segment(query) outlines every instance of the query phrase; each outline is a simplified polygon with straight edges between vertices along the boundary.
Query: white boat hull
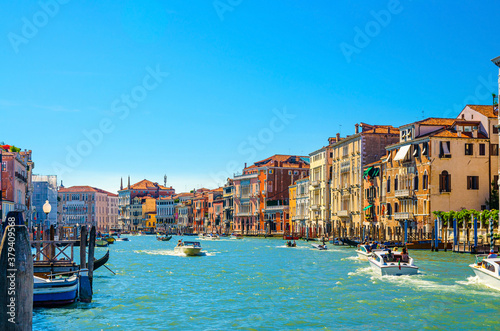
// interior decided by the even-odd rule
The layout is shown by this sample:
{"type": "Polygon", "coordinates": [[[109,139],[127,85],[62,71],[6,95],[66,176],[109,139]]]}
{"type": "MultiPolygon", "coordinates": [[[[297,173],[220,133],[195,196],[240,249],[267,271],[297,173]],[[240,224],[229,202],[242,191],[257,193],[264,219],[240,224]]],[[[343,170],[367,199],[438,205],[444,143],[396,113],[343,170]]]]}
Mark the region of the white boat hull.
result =
{"type": "Polygon", "coordinates": [[[413,275],[418,274],[418,267],[410,265],[406,263],[401,263],[399,266],[397,262],[391,262],[384,265],[377,264],[373,259],[369,259],[370,264],[373,270],[377,273],[382,276],[392,276],[409,275],[413,275]]]}
{"type": "Polygon", "coordinates": [[[201,255],[201,252],[202,248],[200,247],[193,247],[182,246],[178,247],[175,247],[174,251],[176,252],[185,254],[187,256],[194,256],[201,255]]]}
{"type": "Polygon", "coordinates": [[[370,257],[370,254],[359,250],[356,250],[357,255],[360,260],[368,261],[369,255],[370,257]]]}
{"type": "Polygon", "coordinates": [[[497,290],[500,290],[500,277],[499,275],[495,275],[487,270],[477,266],[473,264],[472,264],[468,266],[470,266],[478,278],[480,283],[497,290]]]}

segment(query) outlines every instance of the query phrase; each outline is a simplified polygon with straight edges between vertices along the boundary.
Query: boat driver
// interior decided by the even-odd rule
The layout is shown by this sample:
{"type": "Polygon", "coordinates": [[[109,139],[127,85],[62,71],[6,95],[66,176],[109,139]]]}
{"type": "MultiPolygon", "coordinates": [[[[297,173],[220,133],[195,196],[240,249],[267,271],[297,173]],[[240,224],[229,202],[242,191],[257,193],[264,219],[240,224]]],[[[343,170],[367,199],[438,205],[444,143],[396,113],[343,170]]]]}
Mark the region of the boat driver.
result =
{"type": "Polygon", "coordinates": [[[493,249],[491,249],[489,254],[487,258],[496,258],[498,257],[497,254],[495,254],[493,249]]]}

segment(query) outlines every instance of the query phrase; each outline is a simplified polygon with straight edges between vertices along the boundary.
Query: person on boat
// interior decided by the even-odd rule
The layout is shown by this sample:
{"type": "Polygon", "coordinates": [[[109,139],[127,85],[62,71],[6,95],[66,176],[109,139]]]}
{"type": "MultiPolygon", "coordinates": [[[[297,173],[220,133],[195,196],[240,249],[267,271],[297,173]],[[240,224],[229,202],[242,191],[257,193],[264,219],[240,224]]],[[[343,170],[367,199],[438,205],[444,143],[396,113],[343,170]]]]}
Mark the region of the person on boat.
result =
{"type": "Polygon", "coordinates": [[[183,245],[182,239],[179,239],[177,244],[177,248],[178,247],[184,246],[183,245]]]}
{"type": "Polygon", "coordinates": [[[296,247],[296,242],[294,239],[292,246],[292,247],[296,247]]]}
{"type": "Polygon", "coordinates": [[[487,258],[496,258],[498,257],[497,253],[496,255],[493,249],[491,249],[489,254],[487,258]]]}
{"type": "Polygon", "coordinates": [[[408,263],[409,261],[409,256],[407,252],[407,249],[405,248],[403,248],[401,256],[401,262],[403,262],[408,263]]]}

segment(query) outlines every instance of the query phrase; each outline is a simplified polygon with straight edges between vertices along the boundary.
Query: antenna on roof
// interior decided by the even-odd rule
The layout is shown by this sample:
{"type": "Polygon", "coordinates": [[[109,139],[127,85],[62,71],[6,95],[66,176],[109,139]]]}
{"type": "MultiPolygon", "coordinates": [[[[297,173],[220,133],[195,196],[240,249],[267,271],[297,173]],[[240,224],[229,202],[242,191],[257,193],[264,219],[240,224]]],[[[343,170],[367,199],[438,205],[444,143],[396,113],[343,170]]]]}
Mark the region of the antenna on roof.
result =
{"type": "Polygon", "coordinates": [[[425,119],[424,112],[424,110],[422,110],[422,119],[425,119]]]}
{"type": "Polygon", "coordinates": [[[164,185],[166,188],[167,182],[167,177],[165,173],[164,178],[164,185]]]}

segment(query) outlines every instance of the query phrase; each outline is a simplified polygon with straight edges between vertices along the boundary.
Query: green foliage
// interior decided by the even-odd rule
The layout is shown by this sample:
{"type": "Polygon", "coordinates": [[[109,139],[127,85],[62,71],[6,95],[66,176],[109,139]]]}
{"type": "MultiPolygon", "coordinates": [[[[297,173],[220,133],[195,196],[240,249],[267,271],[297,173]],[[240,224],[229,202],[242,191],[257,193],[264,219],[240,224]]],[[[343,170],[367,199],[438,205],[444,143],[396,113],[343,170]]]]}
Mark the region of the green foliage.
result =
{"type": "Polygon", "coordinates": [[[490,189],[491,194],[490,195],[491,199],[490,200],[486,200],[486,204],[488,205],[489,209],[499,209],[499,191],[496,186],[497,186],[495,182],[493,181],[492,180],[491,187],[491,191],[490,189]]]}
{"type": "Polygon", "coordinates": [[[179,203],[180,201],[180,199],[178,198],[174,200],[174,203],[179,203]]]}

